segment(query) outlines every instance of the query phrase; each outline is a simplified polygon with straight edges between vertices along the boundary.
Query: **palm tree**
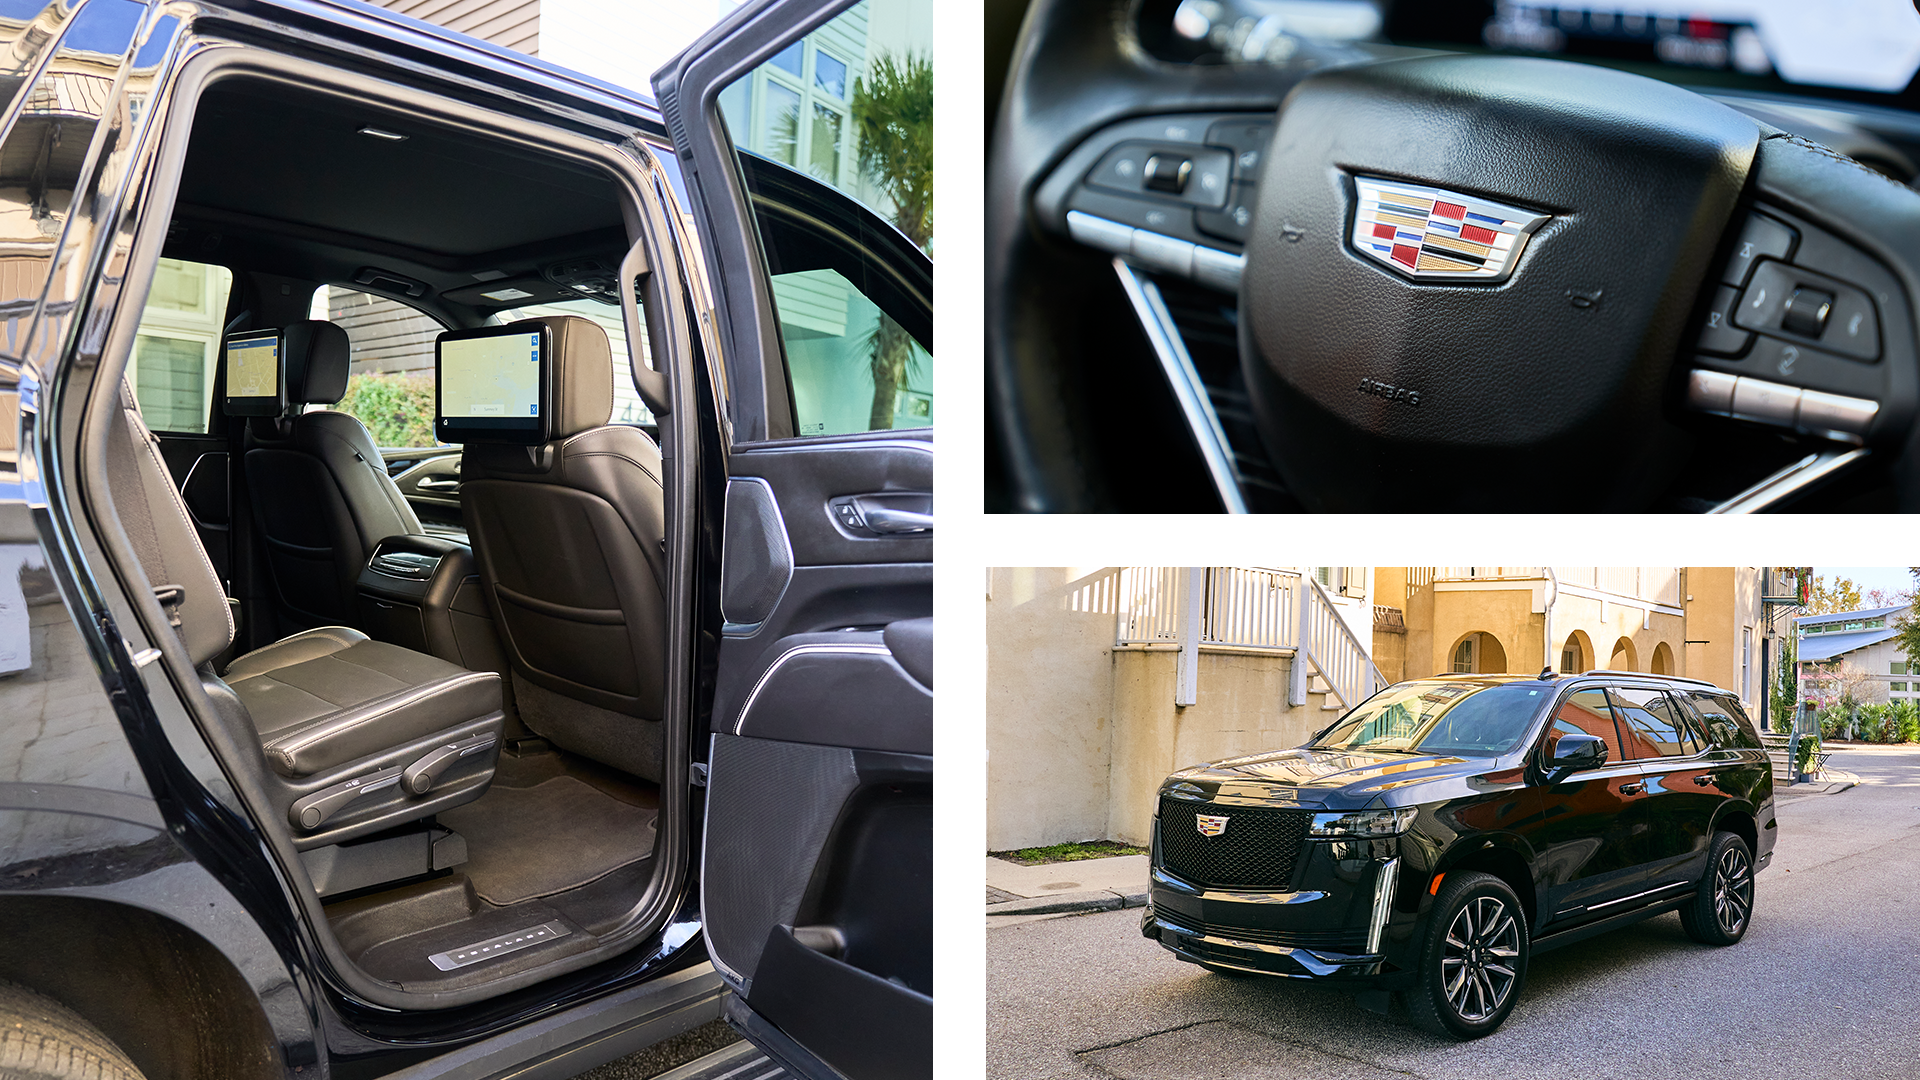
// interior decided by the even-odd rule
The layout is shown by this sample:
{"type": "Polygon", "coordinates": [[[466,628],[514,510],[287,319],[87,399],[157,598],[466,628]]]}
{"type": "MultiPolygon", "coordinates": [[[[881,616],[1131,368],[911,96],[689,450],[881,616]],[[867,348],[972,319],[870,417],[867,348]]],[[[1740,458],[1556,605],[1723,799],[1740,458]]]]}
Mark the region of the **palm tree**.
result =
{"type": "MultiPolygon", "coordinates": [[[[856,80],[850,111],[859,143],[859,165],[894,205],[894,225],[923,250],[932,236],[933,82],[930,60],[917,53],[897,59],[884,51],[870,65],[866,77],[856,80]]],[[[874,386],[869,429],[891,428],[897,394],[911,351],[911,340],[902,328],[883,314],[873,338],[871,364],[874,386]]]]}

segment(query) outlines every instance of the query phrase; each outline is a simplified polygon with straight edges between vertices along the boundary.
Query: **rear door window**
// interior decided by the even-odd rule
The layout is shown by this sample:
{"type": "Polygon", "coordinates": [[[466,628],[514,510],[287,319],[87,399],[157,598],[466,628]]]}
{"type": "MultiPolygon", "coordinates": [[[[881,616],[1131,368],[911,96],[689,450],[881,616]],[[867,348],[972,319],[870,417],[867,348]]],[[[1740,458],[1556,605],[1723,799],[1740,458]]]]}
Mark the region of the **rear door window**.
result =
{"type": "Polygon", "coordinates": [[[795,433],[801,437],[929,427],[933,421],[931,302],[933,81],[930,7],[915,0],[872,0],[857,4],[727,87],[720,95],[721,111],[738,150],[765,254],[786,362],[795,433]]]}
{"type": "Polygon", "coordinates": [[[1697,749],[1664,691],[1644,688],[1613,688],[1610,693],[1630,755],[1636,759],[1682,756],[1695,753],[1697,749]]]}
{"type": "Polygon", "coordinates": [[[147,426],[156,432],[207,433],[213,388],[232,276],[226,267],[174,259],[160,259],[140,322],[127,374],[147,426]]]}
{"type": "Polygon", "coordinates": [[[1712,743],[1722,747],[1757,749],[1763,746],[1759,736],[1738,704],[1730,695],[1688,690],[1682,696],[1703,724],[1712,743]]]}

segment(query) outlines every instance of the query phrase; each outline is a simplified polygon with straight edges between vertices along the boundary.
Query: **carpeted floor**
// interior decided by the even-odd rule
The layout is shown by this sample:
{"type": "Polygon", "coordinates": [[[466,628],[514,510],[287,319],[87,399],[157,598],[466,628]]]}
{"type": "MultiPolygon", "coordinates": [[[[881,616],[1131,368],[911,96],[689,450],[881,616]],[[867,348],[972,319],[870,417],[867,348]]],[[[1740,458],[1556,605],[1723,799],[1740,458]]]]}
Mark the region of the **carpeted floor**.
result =
{"type": "Polygon", "coordinates": [[[492,787],[480,800],[437,815],[440,823],[466,837],[470,858],[462,868],[480,897],[497,906],[505,906],[571,889],[595,881],[619,867],[651,855],[654,848],[657,811],[628,804],[570,776],[561,776],[527,788],[492,787]]]}

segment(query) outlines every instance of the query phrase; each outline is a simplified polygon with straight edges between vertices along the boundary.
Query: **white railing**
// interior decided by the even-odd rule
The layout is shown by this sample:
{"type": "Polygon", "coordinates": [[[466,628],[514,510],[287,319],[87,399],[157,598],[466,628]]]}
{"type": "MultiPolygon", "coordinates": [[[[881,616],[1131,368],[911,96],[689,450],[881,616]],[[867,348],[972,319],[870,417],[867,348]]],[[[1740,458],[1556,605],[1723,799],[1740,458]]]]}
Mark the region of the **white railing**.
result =
{"type": "Polygon", "coordinates": [[[1297,571],[1243,567],[1211,567],[1206,569],[1206,600],[1202,616],[1201,639],[1204,644],[1277,649],[1293,647],[1295,594],[1301,576],[1297,571]]]}
{"type": "Polygon", "coordinates": [[[1544,567],[1481,567],[1441,567],[1433,568],[1436,578],[1442,580],[1487,580],[1510,579],[1530,579],[1544,577],[1544,567]]]}
{"type": "MultiPolygon", "coordinates": [[[[1204,647],[1225,647],[1295,652],[1288,702],[1305,704],[1310,676],[1319,676],[1339,705],[1350,709],[1387,682],[1361,639],[1347,623],[1341,610],[1318,582],[1296,570],[1256,567],[1125,567],[1116,574],[1116,646],[1177,645],[1182,649],[1176,685],[1176,704],[1192,704],[1197,693],[1197,652],[1204,647]]],[[[1372,608],[1357,608],[1362,613],[1370,617],[1372,608]]]]}
{"type": "MultiPolygon", "coordinates": [[[[1294,642],[1295,589],[1300,576],[1297,571],[1252,567],[1202,567],[1199,639],[1203,645],[1269,649],[1292,649],[1294,642]]],[[[1126,567],[1118,575],[1116,645],[1174,644],[1183,640],[1186,593],[1193,568],[1126,567]]]]}
{"type": "Polygon", "coordinates": [[[1182,583],[1186,568],[1164,567],[1125,567],[1120,570],[1117,603],[1116,645],[1171,644],[1180,641],[1182,583]]]}
{"type": "Polygon", "coordinates": [[[1290,703],[1297,706],[1306,703],[1309,668],[1328,684],[1330,694],[1344,707],[1353,708],[1388,681],[1371,659],[1370,652],[1344,620],[1340,610],[1317,582],[1308,577],[1299,591],[1299,613],[1296,624],[1305,630],[1298,643],[1289,694],[1290,703]],[[1303,657],[1309,662],[1305,666],[1298,661],[1303,657]]]}

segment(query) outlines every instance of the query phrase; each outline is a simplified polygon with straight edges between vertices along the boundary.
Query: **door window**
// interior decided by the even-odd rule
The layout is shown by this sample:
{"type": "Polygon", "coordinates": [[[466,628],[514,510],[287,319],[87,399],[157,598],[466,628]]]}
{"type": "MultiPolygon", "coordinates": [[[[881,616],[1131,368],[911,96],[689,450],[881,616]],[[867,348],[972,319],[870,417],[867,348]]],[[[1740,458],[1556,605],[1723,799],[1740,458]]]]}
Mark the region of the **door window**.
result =
{"type": "Polygon", "coordinates": [[[1723,747],[1760,748],[1763,744],[1738,704],[1730,695],[1710,693],[1702,691],[1687,691],[1684,696],[1708,731],[1712,743],[1723,747]]]}
{"type": "Polygon", "coordinates": [[[174,259],[160,259],[140,322],[127,374],[149,429],[178,433],[205,433],[208,429],[212,393],[232,275],[226,267],[174,259]]]}
{"type": "Polygon", "coordinates": [[[444,328],[438,321],[399,301],[336,285],[326,285],[316,290],[310,317],[339,324],[347,333],[352,354],[347,392],[331,409],[352,414],[366,427],[376,448],[425,448],[437,445],[434,435],[434,340],[444,328]]]}
{"type": "Polygon", "coordinates": [[[720,95],[721,112],[738,149],[765,251],[787,368],[795,432],[802,437],[930,426],[933,422],[930,267],[924,258],[932,246],[932,125],[931,6],[922,0],[867,0],[841,14],[729,86],[720,95]]]}
{"type": "Polygon", "coordinates": [[[1606,746],[1608,763],[1617,763],[1625,758],[1621,741],[1604,690],[1582,690],[1569,695],[1556,710],[1549,734],[1549,750],[1560,734],[1583,733],[1600,738],[1606,746]]]}
{"type": "Polygon", "coordinates": [[[1664,691],[1650,689],[1616,688],[1610,692],[1631,758],[1639,759],[1687,755],[1696,752],[1697,747],[1691,745],[1685,728],[1664,691]]]}

